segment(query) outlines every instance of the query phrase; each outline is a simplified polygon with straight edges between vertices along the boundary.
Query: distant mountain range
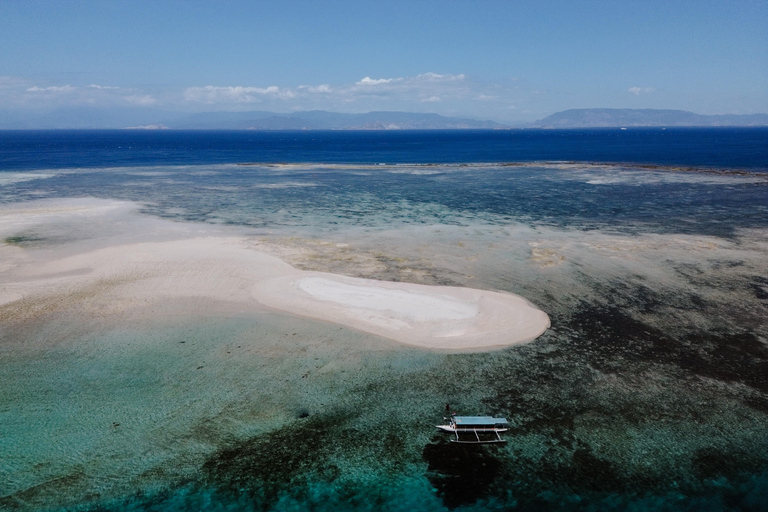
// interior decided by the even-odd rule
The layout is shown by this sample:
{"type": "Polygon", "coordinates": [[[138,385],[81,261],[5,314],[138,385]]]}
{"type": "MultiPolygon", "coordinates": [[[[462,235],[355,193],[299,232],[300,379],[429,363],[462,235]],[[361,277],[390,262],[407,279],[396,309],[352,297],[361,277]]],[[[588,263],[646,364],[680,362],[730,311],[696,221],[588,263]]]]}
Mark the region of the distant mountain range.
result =
{"type": "Polygon", "coordinates": [[[715,127],[738,126],[768,126],[768,114],[736,115],[701,115],[681,110],[633,109],[611,109],[597,108],[595,109],[573,109],[556,113],[526,126],[533,128],[586,128],[609,127],[715,127]]]}
{"type": "Polygon", "coordinates": [[[234,112],[211,112],[191,114],[172,113],[150,108],[101,109],[92,107],[71,107],[33,115],[21,112],[0,111],[0,129],[118,129],[122,128],[145,129],[216,130],[353,130],[476,129],[534,128],[555,129],[614,127],[705,127],[732,126],[768,126],[768,114],[736,115],[702,115],[680,110],[630,109],[576,109],[563,111],[531,123],[506,125],[492,121],[443,116],[438,114],[389,111],[377,111],[360,114],[335,113],[317,110],[288,113],[279,113],[264,111],[234,112]]]}
{"type": "Polygon", "coordinates": [[[505,128],[501,123],[464,118],[447,117],[436,114],[389,111],[377,111],[361,114],[353,114],[335,113],[317,110],[284,114],[262,111],[240,112],[214,112],[193,114],[182,118],[160,122],[173,129],[243,129],[266,130],[336,130],[341,129],[356,130],[425,129],[484,129],[505,128]]]}
{"type": "Polygon", "coordinates": [[[378,111],[361,114],[347,114],[318,111],[297,112],[289,114],[279,114],[264,111],[244,112],[215,112],[194,114],[184,117],[158,123],[172,129],[244,129],[267,130],[336,130],[340,129],[357,130],[414,129],[500,129],[518,127],[541,128],[646,127],[768,126],[768,114],[740,115],[701,115],[682,110],[628,109],[574,109],[557,113],[535,122],[523,125],[511,126],[494,122],[463,118],[447,117],[436,114],[378,111]]]}
{"type": "Polygon", "coordinates": [[[232,112],[210,112],[190,114],[167,112],[149,108],[137,109],[101,109],[93,107],[70,107],[37,114],[14,111],[0,111],[0,129],[119,129],[124,128],[145,129],[214,130],[343,130],[472,129],[494,129],[508,127],[497,122],[464,118],[448,117],[430,113],[417,113],[390,111],[382,111],[359,114],[336,113],[318,110],[289,113],[279,113],[264,111],[232,112]]]}

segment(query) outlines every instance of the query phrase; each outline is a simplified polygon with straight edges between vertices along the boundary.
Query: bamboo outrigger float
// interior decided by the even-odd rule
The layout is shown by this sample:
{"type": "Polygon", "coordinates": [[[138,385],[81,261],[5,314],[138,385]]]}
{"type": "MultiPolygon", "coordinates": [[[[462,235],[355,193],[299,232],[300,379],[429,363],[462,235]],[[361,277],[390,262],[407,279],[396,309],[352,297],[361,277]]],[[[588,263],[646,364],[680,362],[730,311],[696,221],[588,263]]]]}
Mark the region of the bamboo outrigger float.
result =
{"type": "Polygon", "coordinates": [[[449,420],[449,424],[435,426],[441,431],[455,434],[455,439],[450,439],[450,441],[455,443],[476,444],[502,443],[507,441],[501,438],[500,433],[508,431],[508,421],[504,418],[498,418],[486,416],[456,416],[452,415],[445,419],[449,420]]]}

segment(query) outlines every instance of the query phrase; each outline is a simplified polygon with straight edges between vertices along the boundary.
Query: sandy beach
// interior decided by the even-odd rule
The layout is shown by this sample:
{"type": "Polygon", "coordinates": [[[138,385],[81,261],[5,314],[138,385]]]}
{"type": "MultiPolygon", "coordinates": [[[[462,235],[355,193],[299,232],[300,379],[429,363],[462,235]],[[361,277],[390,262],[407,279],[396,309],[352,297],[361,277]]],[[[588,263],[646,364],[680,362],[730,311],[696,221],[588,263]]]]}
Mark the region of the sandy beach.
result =
{"type": "MultiPolygon", "coordinates": [[[[298,270],[280,259],[260,251],[246,237],[189,233],[181,240],[177,224],[152,219],[154,240],[122,243],[119,238],[103,247],[78,249],[74,247],[35,249],[11,242],[3,247],[5,265],[0,274],[0,304],[6,304],[2,315],[9,320],[26,318],[41,309],[75,307],[84,315],[120,314],[132,308],[182,299],[196,301],[203,310],[207,301],[227,304],[238,311],[271,308],[291,314],[337,324],[384,337],[405,344],[433,349],[469,351],[503,347],[533,340],[549,327],[549,316],[521,297],[512,294],[458,287],[433,286],[362,279],[327,273],[298,270]],[[167,227],[167,240],[158,232],[167,227]]],[[[4,237],[10,237],[21,228],[12,221],[21,217],[28,226],[52,224],[86,222],[88,215],[105,216],[111,209],[125,212],[126,204],[92,200],[68,200],[44,207],[36,205],[4,212],[7,219],[4,237]]]]}

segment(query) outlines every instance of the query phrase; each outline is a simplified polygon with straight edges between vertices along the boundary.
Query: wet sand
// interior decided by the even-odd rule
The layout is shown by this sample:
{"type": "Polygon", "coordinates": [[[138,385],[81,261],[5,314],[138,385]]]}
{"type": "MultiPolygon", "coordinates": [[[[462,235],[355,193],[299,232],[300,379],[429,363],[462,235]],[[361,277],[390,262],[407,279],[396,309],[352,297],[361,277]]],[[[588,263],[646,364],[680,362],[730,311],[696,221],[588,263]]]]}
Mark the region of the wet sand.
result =
{"type": "MultiPolygon", "coordinates": [[[[405,344],[433,349],[468,351],[502,347],[532,341],[550,326],[548,316],[521,297],[512,294],[467,288],[400,283],[354,278],[328,273],[301,271],[276,257],[256,250],[247,237],[223,235],[205,236],[199,233],[188,233],[189,238],[178,239],[179,233],[169,226],[166,240],[162,240],[163,221],[154,220],[153,241],[121,243],[119,237],[102,247],[80,250],[66,245],[27,249],[8,244],[4,248],[7,263],[0,277],[0,304],[29,301],[37,297],[62,294],[61,308],[82,296],[83,289],[99,289],[99,300],[81,300],[78,309],[84,314],[118,313],[122,310],[165,301],[194,299],[203,305],[206,300],[230,303],[234,310],[272,308],[292,314],[337,324],[384,337],[405,344]]],[[[67,223],[67,217],[86,214],[103,215],[110,205],[106,202],[65,201],[6,214],[12,227],[14,218],[22,218],[33,226],[35,217],[41,223],[67,223]]],[[[34,307],[6,308],[5,315],[22,316],[34,314],[34,307]]]]}

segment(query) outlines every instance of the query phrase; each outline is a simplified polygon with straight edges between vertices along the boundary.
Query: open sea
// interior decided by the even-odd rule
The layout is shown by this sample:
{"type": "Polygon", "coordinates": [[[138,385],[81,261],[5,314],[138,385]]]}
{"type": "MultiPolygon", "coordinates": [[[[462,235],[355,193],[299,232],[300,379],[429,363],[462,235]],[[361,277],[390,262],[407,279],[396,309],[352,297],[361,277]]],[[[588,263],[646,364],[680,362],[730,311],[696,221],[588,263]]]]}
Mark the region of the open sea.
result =
{"type": "MultiPolygon", "coordinates": [[[[461,354],[417,349],[346,328],[284,314],[170,315],[133,327],[71,313],[23,322],[9,320],[15,302],[0,303],[0,510],[260,510],[460,510],[768,510],[768,128],[630,128],[581,130],[251,132],[139,131],[0,131],[0,210],[67,199],[133,204],[136,211],[71,223],[28,225],[0,239],[6,247],[31,252],[76,245],[94,247],[116,235],[152,239],[154,232],[133,232],[130,218],[161,219],[187,230],[244,236],[299,268],[376,279],[507,291],[523,296],[550,315],[552,327],[534,342],[497,351],[461,354]],[[466,446],[452,444],[435,430],[447,402],[462,415],[490,414],[510,420],[504,445],[466,446]]],[[[0,260],[0,295],[6,268],[0,260]]]]}

